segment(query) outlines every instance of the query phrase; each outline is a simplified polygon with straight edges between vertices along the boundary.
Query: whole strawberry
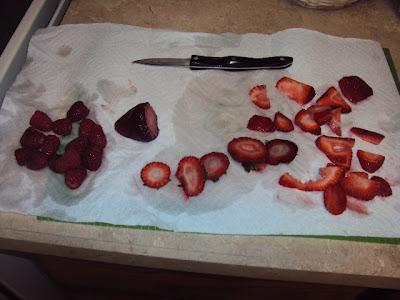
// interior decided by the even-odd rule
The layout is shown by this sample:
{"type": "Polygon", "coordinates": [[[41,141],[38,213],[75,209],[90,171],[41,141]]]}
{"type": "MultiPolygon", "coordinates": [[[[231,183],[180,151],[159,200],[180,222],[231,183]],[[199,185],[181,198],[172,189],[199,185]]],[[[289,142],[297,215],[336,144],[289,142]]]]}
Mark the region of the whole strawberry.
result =
{"type": "Polygon", "coordinates": [[[73,149],[79,153],[81,155],[84,151],[85,150],[88,143],[87,141],[87,137],[83,136],[80,136],[76,138],[68,143],[65,148],[66,151],[73,149]]]}
{"type": "Polygon", "coordinates": [[[59,135],[64,136],[68,135],[71,133],[72,129],[72,125],[71,121],[67,118],[62,118],[64,119],[59,119],[53,122],[53,132],[59,135]]]}
{"type": "Polygon", "coordinates": [[[52,163],[52,169],[57,173],[64,173],[69,170],[74,169],[80,166],[81,162],[80,156],[78,152],[74,150],[67,150],[63,155],[58,158],[53,162],[52,163]]]}
{"type": "Polygon", "coordinates": [[[43,144],[45,139],[45,135],[32,127],[28,127],[30,128],[26,129],[22,136],[20,140],[20,143],[23,147],[31,149],[39,149],[43,144]]]}
{"type": "Polygon", "coordinates": [[[49,157],[53,156],[57,152],[60,145],[60,141],[58,137],[54,135],[47,135],[44,140],[44,142],[41,148],[40,147],[40,152],[44,153],[45,154],[49,157]]]}
{"type": "Polygon", "coordinates": [[[29,158],[30,154],[30,151],[26,148],[18,148],[20,149],[16,149],[14,153],[16,160],[19,166],[24,166],[29,158]]]}
{"type": "Polygon", "coordinates": [[[107,142],[106,137],[102,128],[100,125],[97,125],[93,127],[91,132],[89,136],[89,144],[94,147],[100,148],[104,148],[106,146],[107,142]]]}
{"type": "Polygon", "coordinates": [[[84,180],[87,176],[87,170],[80,166],[79,167],[67,171],[64,175],[65,184],[71,189],[75,189],[79,188],[84,180]]]}
{"type": "Polygon", "coordinates": [[[52,128],[53,123],[49,116],[45,113],[41,111],[37,110],[36,110],[32,116],[29,123],[31,126],[39,130],[44,131],[46,132],[51,130],[52,128]]]}
{"type": "Polygon", "coordinates": [[[79,136],[84,136],[88,137],[90,134],[93,128],[97,125],[93,120],[89,119],[84,119],[80,122],[79,129],[79,136]]]}
{"type": "Polygon", "coordinates": [[[33,150],[26,162],[26,167],[32,170],[38,170],[42,169],[46,167],[48,162],[48,158],[44,153],[40,152],[37,150],[33,150]]]}
{"type": "Polygon", "coordinates": [[[103,149],[97,147],[89,146],[83,154],[82,157],[82,165],[87,169],[91,171],[95,171],[99,169],[101,165],[102,161],[103,149]]]}
{"type": "Polygon", "coordinates": [[[69,109],[67,113],[67,118],[72,122],[76,122],[81,120],[87,117],[89,113],[89,110],[82,101],[76,101],[69,109]]]}

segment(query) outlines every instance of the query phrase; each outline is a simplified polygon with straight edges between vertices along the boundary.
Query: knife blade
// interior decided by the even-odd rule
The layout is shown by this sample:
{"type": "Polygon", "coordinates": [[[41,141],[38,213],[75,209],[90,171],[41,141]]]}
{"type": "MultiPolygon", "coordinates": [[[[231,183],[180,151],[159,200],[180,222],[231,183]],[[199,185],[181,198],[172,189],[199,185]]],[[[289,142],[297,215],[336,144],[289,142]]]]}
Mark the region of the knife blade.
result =
{"type": "Polygon", "coordinates": [[[294,58],[286,56],[278,56],[262,58],[255,58],[236,56],[215,57],[209,56],[192,55],[190,58],[152,58],[136,60],[131,63],[136,64],[140,64],[156,66],[185,67],[195,70],[206,69],[213,69],[229,71],[243,71],[267,69],[282,69],[291,66],[294,58]]]}

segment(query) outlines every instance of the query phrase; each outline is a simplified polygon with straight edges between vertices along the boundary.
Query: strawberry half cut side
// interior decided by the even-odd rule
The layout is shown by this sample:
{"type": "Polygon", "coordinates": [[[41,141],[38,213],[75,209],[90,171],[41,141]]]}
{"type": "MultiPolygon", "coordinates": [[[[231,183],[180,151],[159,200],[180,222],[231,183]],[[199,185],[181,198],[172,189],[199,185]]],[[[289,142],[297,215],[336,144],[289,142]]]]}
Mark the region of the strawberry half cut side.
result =
{"type": "Polygon", "coordinates": [[[321,134],[321,130],[320,126],[313,118],[311,114],[307,110],[303,109],[296,114],[294,122],[299,127],[305,132],[307,132],[315,135],[319,135],[321,134]]]}
{"type": "Polygon", "coordinates": [[[340,136],[342,135],[341,126],[341,108],[336,108],[332,110],[332,117],[328,124],[329,127],[332,131],[334,133],[338,136],[340,136]]]}
{"type": "Polygon", "coordinates": [[[199,195],[203,191],[205,183],[206,173],[204,168],[199,159],[193,156],[188,156],[181,159],[178,165],[178,170],[177,168],[176,176],[180,182],[184,191],[184,192],[187,197],[191,197],[199,195]]]}
{"type": "Polygon", "coordinates": [[[249,94],[251,100],[254,104],[260,108],[265,109],[269,109],[271,106],[270,101],[267,95],[267,92],[266,85],[256,85],[250,89],[249,94]]]}
{"type": "Polygon", "coordinates": [[[335,164],[348,168],[350,168],[351,163],[352,159],[352,149],[354,145],[355,141],[354,139],[350,138],[334,137],[322,135],[322,136],[318,137],[315,142],[317,147],[335,164]]]}
{"type": "Polygon", "coordinates": [[[361,139],[365,141],[373,144],[376,145],[380,144],[381,142],[385,137],[385,136],[379,133],[361,128],[357,127],[353,127],[350,129],[351,133],[352,133],[361,139]]]}
{"type": "Polygon", "coordinates": [[[351,106],[345,101],[337,89],[333,87],[330,87],[316,102],[317,105],[323,106],[327,106],[333,109],[340,107],[342,111],[342,113],[350,113],[352,110],[351,106]]]}
{"type": "Polygon", "coordinates": [[[212,152],[202,156],[200,159],[201,163],[205,169],[207,179],[214,181],[217,181],[224,173],[225,175],[228,168],[230,163],[228,158],[224,153],[218,152],[212,152]]]}
{"type": "Polygon", "coordinates": [[[359,150],[357,152],[357,156],[361,165],[362,169],[369,173],[373,173],[379,169],[383,164],[386,157],[375,153],[359,150]]]}
{"type": "Polygon", "coordinates": [[[274,125],[276,130],[284,132],[289,132],[294,130],[294,126],[291,120],[283,114],[277,111],[274,117],[274,125]]]}
{"type": "Polygon", "coordinates": [[[362,175],[357,172],[348,172],[341,182],[342,187],[346,194],[355,198],[362,200],[368,201],[373,199],[378,193],[381,187],[381,185],[379,181],[369,179],[362,175]]]}
{"type": "Polygon", "coordinates": [[[307,110],[311,115],[314,120],[320,125],[326,124],[327,123],[331,120],[332,116],[332,110],[329,106],[315,105],[311,105],[307,110]]]}
{"type": "Polygon", "coordinates": [[[146,165],[142,168],[141,173],[140,175],[144,185],[148,186],[148,187],[157,189],[162,187],[166,185],[170,180],[170,173],[171,173],[170,169],[168,165],[162,162],[151,162],[146,165]]]}
{"type": "Polygon", "coordinates": [[[266,149],[264,144],[259,140],[247,137],[238,137],[240,138],[235,138],[228,143],[228,151],[232,158],[236,161],[243,163],[258,163],[265,162],[266,153],[266,149]]]}
{"type": "Polygon", "coordinates": [[[267,151],[266,159],[266,163],[272,165],[276,165],[280,163],[289,163],[296,157],[298,150],[297,145],[291,141],[287,140],[278,139],[274,139],[266,143],[266,153],[267,151]]]}
{"type": "Polygon", "coordinates": [[[288,77],[282,77],[276,84],[276,88],[281,92],[287,96],[287,97],[301,105],[303,105],[311,101],[315,95],[315,91],[313,87],[309,85],[295,80],[288,77]]]}

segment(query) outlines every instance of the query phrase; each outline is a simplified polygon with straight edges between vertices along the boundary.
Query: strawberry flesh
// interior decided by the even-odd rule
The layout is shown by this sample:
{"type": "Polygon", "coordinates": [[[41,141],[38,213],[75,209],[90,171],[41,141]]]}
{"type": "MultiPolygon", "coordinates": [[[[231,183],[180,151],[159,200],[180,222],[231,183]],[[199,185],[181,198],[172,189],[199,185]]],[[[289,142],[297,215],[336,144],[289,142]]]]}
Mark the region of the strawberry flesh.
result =
{"type": "Polygon", "coordinates": [[[307,103],[312,100],[315,95],[315,91],[313,87],[304,83],[295,80],[288,77],[282,77],[276,84],[276,88],[281,92],[291,99],[298,103],[298,104],[303,105],[307,103]]]}
{"type": "Polygon", "coordinates": [[[76,101],[76,102],[72,104],[72,105],[67,112],[67,118],[72,122],[76,122],[81,120],[87,117],[89,113],[89,110],[82,101],[76,101]]]}
{"type": "Polygon", "coordinates": [[[381,186],[380,182],[366,178],[358,173],[353,172],[349,172],[343,179],[341,183],[342,187],[347,195],[351,196],[358,199],[368,201],[373,199],[378,193],[381,186]]]}
{"type": "Polygon", "coordinates": [[[324,199],[324,205],[325,207],[328,211],[329,212],[334,215],[339,215],[343,213],[346,209],[347,205],[347,197],[345,193],[340,184],[335,184],[327,187],[327,189],[325,190],[323,195],[324,199]]]}
{"type": "Polygon", "coordinates": [[[266,152],[265,145],[259,140],[247,137],[238,137],[240,138],[235,138],[228,143],[228,151],[232,158],[236,161],[243,163],[258,163],[265,162],[266,152]]]}
{"type": "Polygon", "coordinates": [[[313,118],[311,114],[311,113],[304,109],[302,109],[296,114],[294,122],[299,127],[305,132],[308,132],[315,135],[319,135],[321,134],[321,130],[320,126],[313,118]]]}
{"type": "Polygon", "coordinates": [[[279,112],[277,112],[274,117],[274,125],[276,129],[276,130],[284,132],[289,132],[294,130],[294,127],[292,121],[283,114],[279,112]]]}
{"type": "Polygon", "coordinates": [[[373,144],[376,145],[380,144],[381,142],[385,137],[385,136],[379,133],[372,131],[356,127],[353,127],[350,129],[351,133],[352,133],[363,140],[373,144]]]}
{"type": "Polygon", "coordinates": [[[205,169],[201,163],[200,159],[193,156],[188,156],[181,159],[178,165],[176,176],[180,182],[184,191],[184,192],[187,197],[191,197],[199,195],[203,191],[205,183],[206,173],[205,169]]]}
{"type": "Polygon", "coordinates": [[[20,140],[20,144],[25,148],[34,149],[39,149],[43,144],[45,139],[45,135],[32,127],[28,127],[30,128],[26,129],[22,136],[20,140]]]}
{"type": "Polygon", "coordinates": [[[280,185],[288,188],[292,188],[305,191],[306,189],[306,187],[304,183],[303,183],[299,180],[293,177],[293,176],[286,172],[280,177],[279,182],[280,185]]]}
{"type": "Polygon", "coordinates": [[[170,180],[170,174],[171,172],[169,167],[167,164],[160,162],[151,162],[142,168],[141,173],[140,175],[144,185],[148,186],[148,187],[157,189],[162,187],[166,185],[170,180]]]}
{"type": "Polygon", "coordinates": [[[272,165],[276,165],[280,163],[288,163],[292,161],[296,157],[298,150],[297,145],[291,141],[287,140],[278,139],[274,139],[266,143],[266,153],[267,151],[266,159],[266,163],[272,165]]]}
{"type": "Polygon", "coordinates": [[[268,117],[261,116],[257,115],[253,115],[249,120],[248,123],[247,128],[254,131],[265,132],[273,132],[275,129],[274,122],[268,117]]]}
{"type": "Polygon", "coordinates": [[[67,171],[64,175],[64,180],[66,185],[71,189],[75,189],[79,188],[87,176],[87,170],[80,166],[76,168],[67,171]]]}
{"type": "Polygon", "coordinates": [[[327,123],[331,120],[332,116],[332,112],[331,108],[327,106],[317,105],[311,105],[307,110],[311,115],[314,120],[319,124],[317,125],[322,125],[327,123]]]}
{"type": "Polygon", "coordinates": [[[392,190],[389,184],[384,178],[378,176],[374,176],[370,179],[380,183],[380,187],[375,195],[383,197],[387,197],[392,195],[392,190]]]}
{"type": "Polygon", "coordinates": [[[267,96],[267,92],[266,85],[257,85],[250,89],[249,94],[251,101],[260,108],[265,109],[269,109],[271,105],[270,102],[269,98],[267,96]]]}
{"type": "Polygon", "coordinates": [[[328,123],[329,128],[338,136],[340,136],[342,135],[341,126],[341,108],[336,108],[332,110],[332,117],[330,121],[328,123]]]}
{"type": "Polygon", "coordinates": [[[343,95],[350,101],[354,103],[357,103],[364,100],[370,96],[373,95],[373,91],[371,87],[363,80],[360,77],[356,76],[349,76],[347,77],[343,77],[343,78],[339,80],[339,86],[343,95]]]}
{"type": "Polygon", "coordinates": [[[214,181],[217,181],[224,173],[225,175],[228,168],[230,163],[228,158],[224,153],[218,152],[212,152],[202,156],[200,159],[201,163],[206,171],[206,175],[207,179],[214,181]]]}
{"type": "Polygon", "coordinates": [[[330,87],[316,102],[317,105],[330,107],[332,109],[339,108],[340,106],[342,113],[350,113],[352,110],[351,106],[346,102],[336,88],[332,87],[330,87]]]}
{"type": "Polygon", "coordinates": [[[348,168],[350,168],[351,163],[352,159],[352,147],[354,146],[355,140],[351,138],[334,137],[322,135],[323,136],[318,137],[315,142],[317,147],[335,164],[348,168]]]}
{"type": "Polygon", "coordinates": [[[37,110],[36,110],[32,116],[29,123],[32,127],[41,131],[45,131],[46,132],[51,130],[52,128],[53,123],[49,116],[45,113],[41,111],[37,110]]]}
{"type": "Polygon", "coordinates": [[[369,173],[373,173],[379,169],[383,164],[386,157],[375,153],[359,150],[357,152],[357,156],[361,165],[362,169],[369,173]]]}
{"type": "Polygon", "coordinates": [[[53,122],[53,132],[59,135],[64,136],[68,135],[71,133],[72,129],[72,124],[70,120],[66,118],[62,118],[64,119],[59,119],[53,122]]]}

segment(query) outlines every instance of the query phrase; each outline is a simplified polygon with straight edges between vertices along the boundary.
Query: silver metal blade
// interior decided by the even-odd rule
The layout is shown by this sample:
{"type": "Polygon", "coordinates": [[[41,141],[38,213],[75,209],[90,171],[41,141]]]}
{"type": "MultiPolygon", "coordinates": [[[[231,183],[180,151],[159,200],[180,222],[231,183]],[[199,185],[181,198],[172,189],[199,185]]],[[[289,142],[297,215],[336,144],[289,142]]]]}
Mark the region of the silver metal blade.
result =
{"type": "Polygon", "coordinates": [[[190,58],[183,59],[177,58],[151,58],[149,59],[143,59],[134,61],[131,63],[135,63],[148,65],[167,66],[175,66],[186,67],[190,67],[190,58]]]}

